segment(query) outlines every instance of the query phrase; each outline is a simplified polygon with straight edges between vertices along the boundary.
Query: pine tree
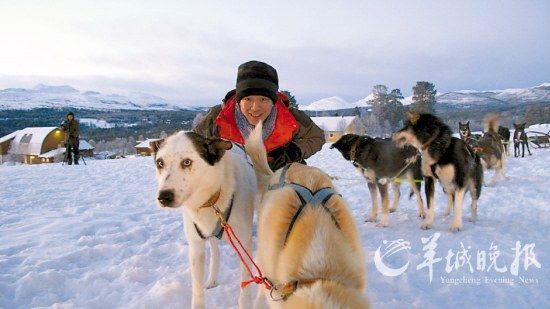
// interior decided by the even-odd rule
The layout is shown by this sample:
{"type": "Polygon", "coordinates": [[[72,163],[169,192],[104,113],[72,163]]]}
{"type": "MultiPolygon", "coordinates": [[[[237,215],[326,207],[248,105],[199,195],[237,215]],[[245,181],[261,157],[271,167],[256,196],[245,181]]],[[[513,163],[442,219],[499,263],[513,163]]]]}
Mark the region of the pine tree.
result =
{"type": "Polygon", "coordinates": [[[404,117],[404,109],[403,105],[400,101],[404,98],[400,90],[401,89],[393,89],[388,96],[388,121],[392,132],[396,131],[399,127],[404,117]]]}
{"type": "Polygon", "coordinates": [[[295,96],[291,94],[291,92],[287,90],[283,90],[280,92],[282,92],[286,95],[289,100],[290,104],[290,107],[297,109],[298,109],[299,106],[298,105],[295,96]]]}
{"type": "Polygon", "coordinates": [[[374,98],[372,100],[372,114],[378,121],[379,136],[383,136],[385,132],[384,126],[385,122],[388,118],[388,107],[389,97],[387,92],[388,90],[385,85],[375,85],[372,92],[374,98]]]}
{"type": "Polygon", "coordinates": [[[435,107],[436,99],[435,97],[437,92],[435,89],[435,85],[429,82],[425,81],[418,81],[416,85],[413,88],[413,103],[412,108],[418,112],[423,113],[430,113],[435,114],[435,107]]]}

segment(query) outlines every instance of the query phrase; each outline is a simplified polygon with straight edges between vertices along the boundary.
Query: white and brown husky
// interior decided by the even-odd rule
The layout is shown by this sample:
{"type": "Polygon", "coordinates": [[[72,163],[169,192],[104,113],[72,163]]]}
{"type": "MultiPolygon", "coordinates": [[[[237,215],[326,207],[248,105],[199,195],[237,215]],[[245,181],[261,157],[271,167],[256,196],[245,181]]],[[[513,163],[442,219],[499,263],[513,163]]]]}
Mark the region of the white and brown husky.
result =
{"type": "Polygon", "coordinates": [[[258,242],[257,259],[266,276],[276,288],[270,291],[262,288],[259,292],[256,307],[263,307],[267,304],[272,308],[369,308],[369,303],[364,293],[366,272],[364,255],[355,221],[343,198],[336,192],[329,176],[317,168],[295,163],[273,172],[269,169],[265,150],[261,137],[261,123],[256,128],[246,142],[245,147],[252,160],[263,196],[258,224],[258,242]]]}

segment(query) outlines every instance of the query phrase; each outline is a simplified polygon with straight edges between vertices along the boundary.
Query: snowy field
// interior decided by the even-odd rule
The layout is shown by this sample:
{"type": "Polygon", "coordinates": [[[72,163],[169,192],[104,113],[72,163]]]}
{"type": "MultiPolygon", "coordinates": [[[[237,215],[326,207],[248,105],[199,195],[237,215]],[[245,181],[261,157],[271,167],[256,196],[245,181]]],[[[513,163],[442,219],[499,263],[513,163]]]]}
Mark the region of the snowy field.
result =
{"type": "MultiPolygon", "coordinates": [[[[156,183],[152,157],[88,162],[87,166],[63,166],[59,164],[0,166],[0,308],[189,308],[191,293],[190,269],[187,257],[188,249],[179,212],[160,209],[155,204],[156,183]]],[[[409,189],[403,186],[401,202],[397,212],[390,215],[390,227],[380,228],[374,223],[364,223],[370,210],[370,198],[365,181],[339,153],[326,147],[307,162],[340,179],[334,181],[356,217],[367,259],[368,279],[366,292],[375,308],[456,308],[460,307],[489,308],[546,308],[550,307],[549,284],[550,243],[548,239],[550,218],[549,162],[550,150],[533,149],[533,155],[522,159],[510,158],[507,173],[509,179],[492,187],[484,187],[479,204],[479,222],[469,223],[469,196],[465,201],[463,230],[454,234],[449,232],[450,217],[442,216],[447,200],[438,185],[436,193],[436,218],[433,230],[421,230],[415,200],[407,198],[409,189]],[[381,263],[387,267],[398,268],[409,263],[403,273],[393,277],[385,276],[374,263],[375,253],[380,246],[381,263]],[[427,241],[436,239],[431,282],[429,267],[422,267],[429,253],[424,250],[423,238],[427,241]],[[398,240],[410,244],[410,249],[399,251],[392,255],[386,251],[389,242],[398,240]]],[[[206,292],[206,308],[236,308],[239,288],[238,262],[227,244],[221,247],[220,285],[206,292]]],[[[485,172],[486,180],[493,172],[485,172]]]]}

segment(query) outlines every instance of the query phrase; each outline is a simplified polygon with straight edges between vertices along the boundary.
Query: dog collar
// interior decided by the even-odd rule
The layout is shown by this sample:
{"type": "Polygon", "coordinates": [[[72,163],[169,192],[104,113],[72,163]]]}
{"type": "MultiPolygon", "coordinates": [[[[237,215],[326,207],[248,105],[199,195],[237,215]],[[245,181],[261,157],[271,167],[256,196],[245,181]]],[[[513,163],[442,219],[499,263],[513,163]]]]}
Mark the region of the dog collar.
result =
{"type": "Polygon", "coordinates": [[[275,301],[285,301],[294,293],[300,288],[304,288],[309,287],[316,283],[318,281],[334,281],[321,278],[316,278],[314,279],[308,279],[296,280],[292,281],[279,285],[273,286],[270,292],[270,297],[275,301]]]}
{"type": "Polygon", "coordinates": [[[221,188],[213,195],[202,205],[198,208],[205,208],[214,206],[217,202],[218,201],[221,194],[221,188]]]}
{"type": "MultiPolygon", "coordinates": [[[[213,232],[209,236],[205,236],[199,228],[196,223],[193,223],[196,231],[199,237],[204,240],[213,237],[220,239],[222,238],[224,229],[222,225],[222,222],[218,219],[216,226],[213,232]]],[[[234,198],[234,193],[231,197],[230,205],[223,215],[225,223],[229,220],[233,206],[234,198]]],[[[209,206],[213,207],[219,198],[220,194],[220,190],[216,193],[201,207],[209,207],[204,205],[207,205],[209,202],[213,203],[209,206]],[[215,197],[216,202],[211,202],[213,199],[215,197]]]]}

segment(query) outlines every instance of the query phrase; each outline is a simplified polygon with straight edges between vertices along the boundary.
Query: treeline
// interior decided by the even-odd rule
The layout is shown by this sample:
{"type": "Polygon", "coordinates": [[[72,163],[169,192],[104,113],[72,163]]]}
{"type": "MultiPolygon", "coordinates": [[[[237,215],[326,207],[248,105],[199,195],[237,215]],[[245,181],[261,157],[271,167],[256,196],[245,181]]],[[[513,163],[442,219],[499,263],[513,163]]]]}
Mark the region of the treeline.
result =
{"type": "Polygon", "coordinates": [[[400,89],[393,89],[390,91],[386,85],[374,85],[371,98],[367,103],[371,106],[370,110],[356,108],[355,110],[360,119],[365,131],[377,136],[387,136],[402,127],[405,115],[405,111],[409,109],[424,113],[436,113],[436,94],[435,85],[429,82],[423,81],[419,81],[413,88],[413,103],[408,106],[404,106],[402,102],[404,98],[400,89]]]}
{"type": "Polygon", "coordinates": [[[103,120],[113,126],[112,128],[98,128],[81,124],[81,138],[85,139],[100,140],[104,140],[108,141],[117,138],[127,138],[133,135],[136,139],[140,134],[146,137],[158,136],[163,130],[169,134],[181,130],[187,130],[191,128],[191,123],[195,116],[199,112],[183,110],[179,111],[131,110],[102,110],[41,108],[28,110],[0,110],[0,137],[21,129],[28,127],[57,127],[65,119],[67,112],[72,111],[77,119],[88,118],[103,120]]]}
{"type": "Polygon", "coordinates": [[[404,99],[400,89],[391,89],[384,85],[373,86],[371,98],[368,102],[371,107],[358,107],[351,109],[318,112],[312,111],[305,111],[310,116],[359,116],[361,127],[357,128],[357,132],[366,132],[370,135],[379,136],[388,136],[403,125],[405,111],[412,110],[436,114],[444,120],[453,130],[457,130],[458,122],[470,121],[471,130],[481,131],[483,127],[482,120],[487,113],[494,112],[500,115],[502,125],[513,129],[513,123],[525,122],[529,125],[541,123],[550,123],[550,102],[518,104],[488,104],[469,107],[446,105],[439,106],[436,99],[437,91],[433,83],[419,80],[413,88],[412,105],[403,105],[402,100],[404,99]]]}

